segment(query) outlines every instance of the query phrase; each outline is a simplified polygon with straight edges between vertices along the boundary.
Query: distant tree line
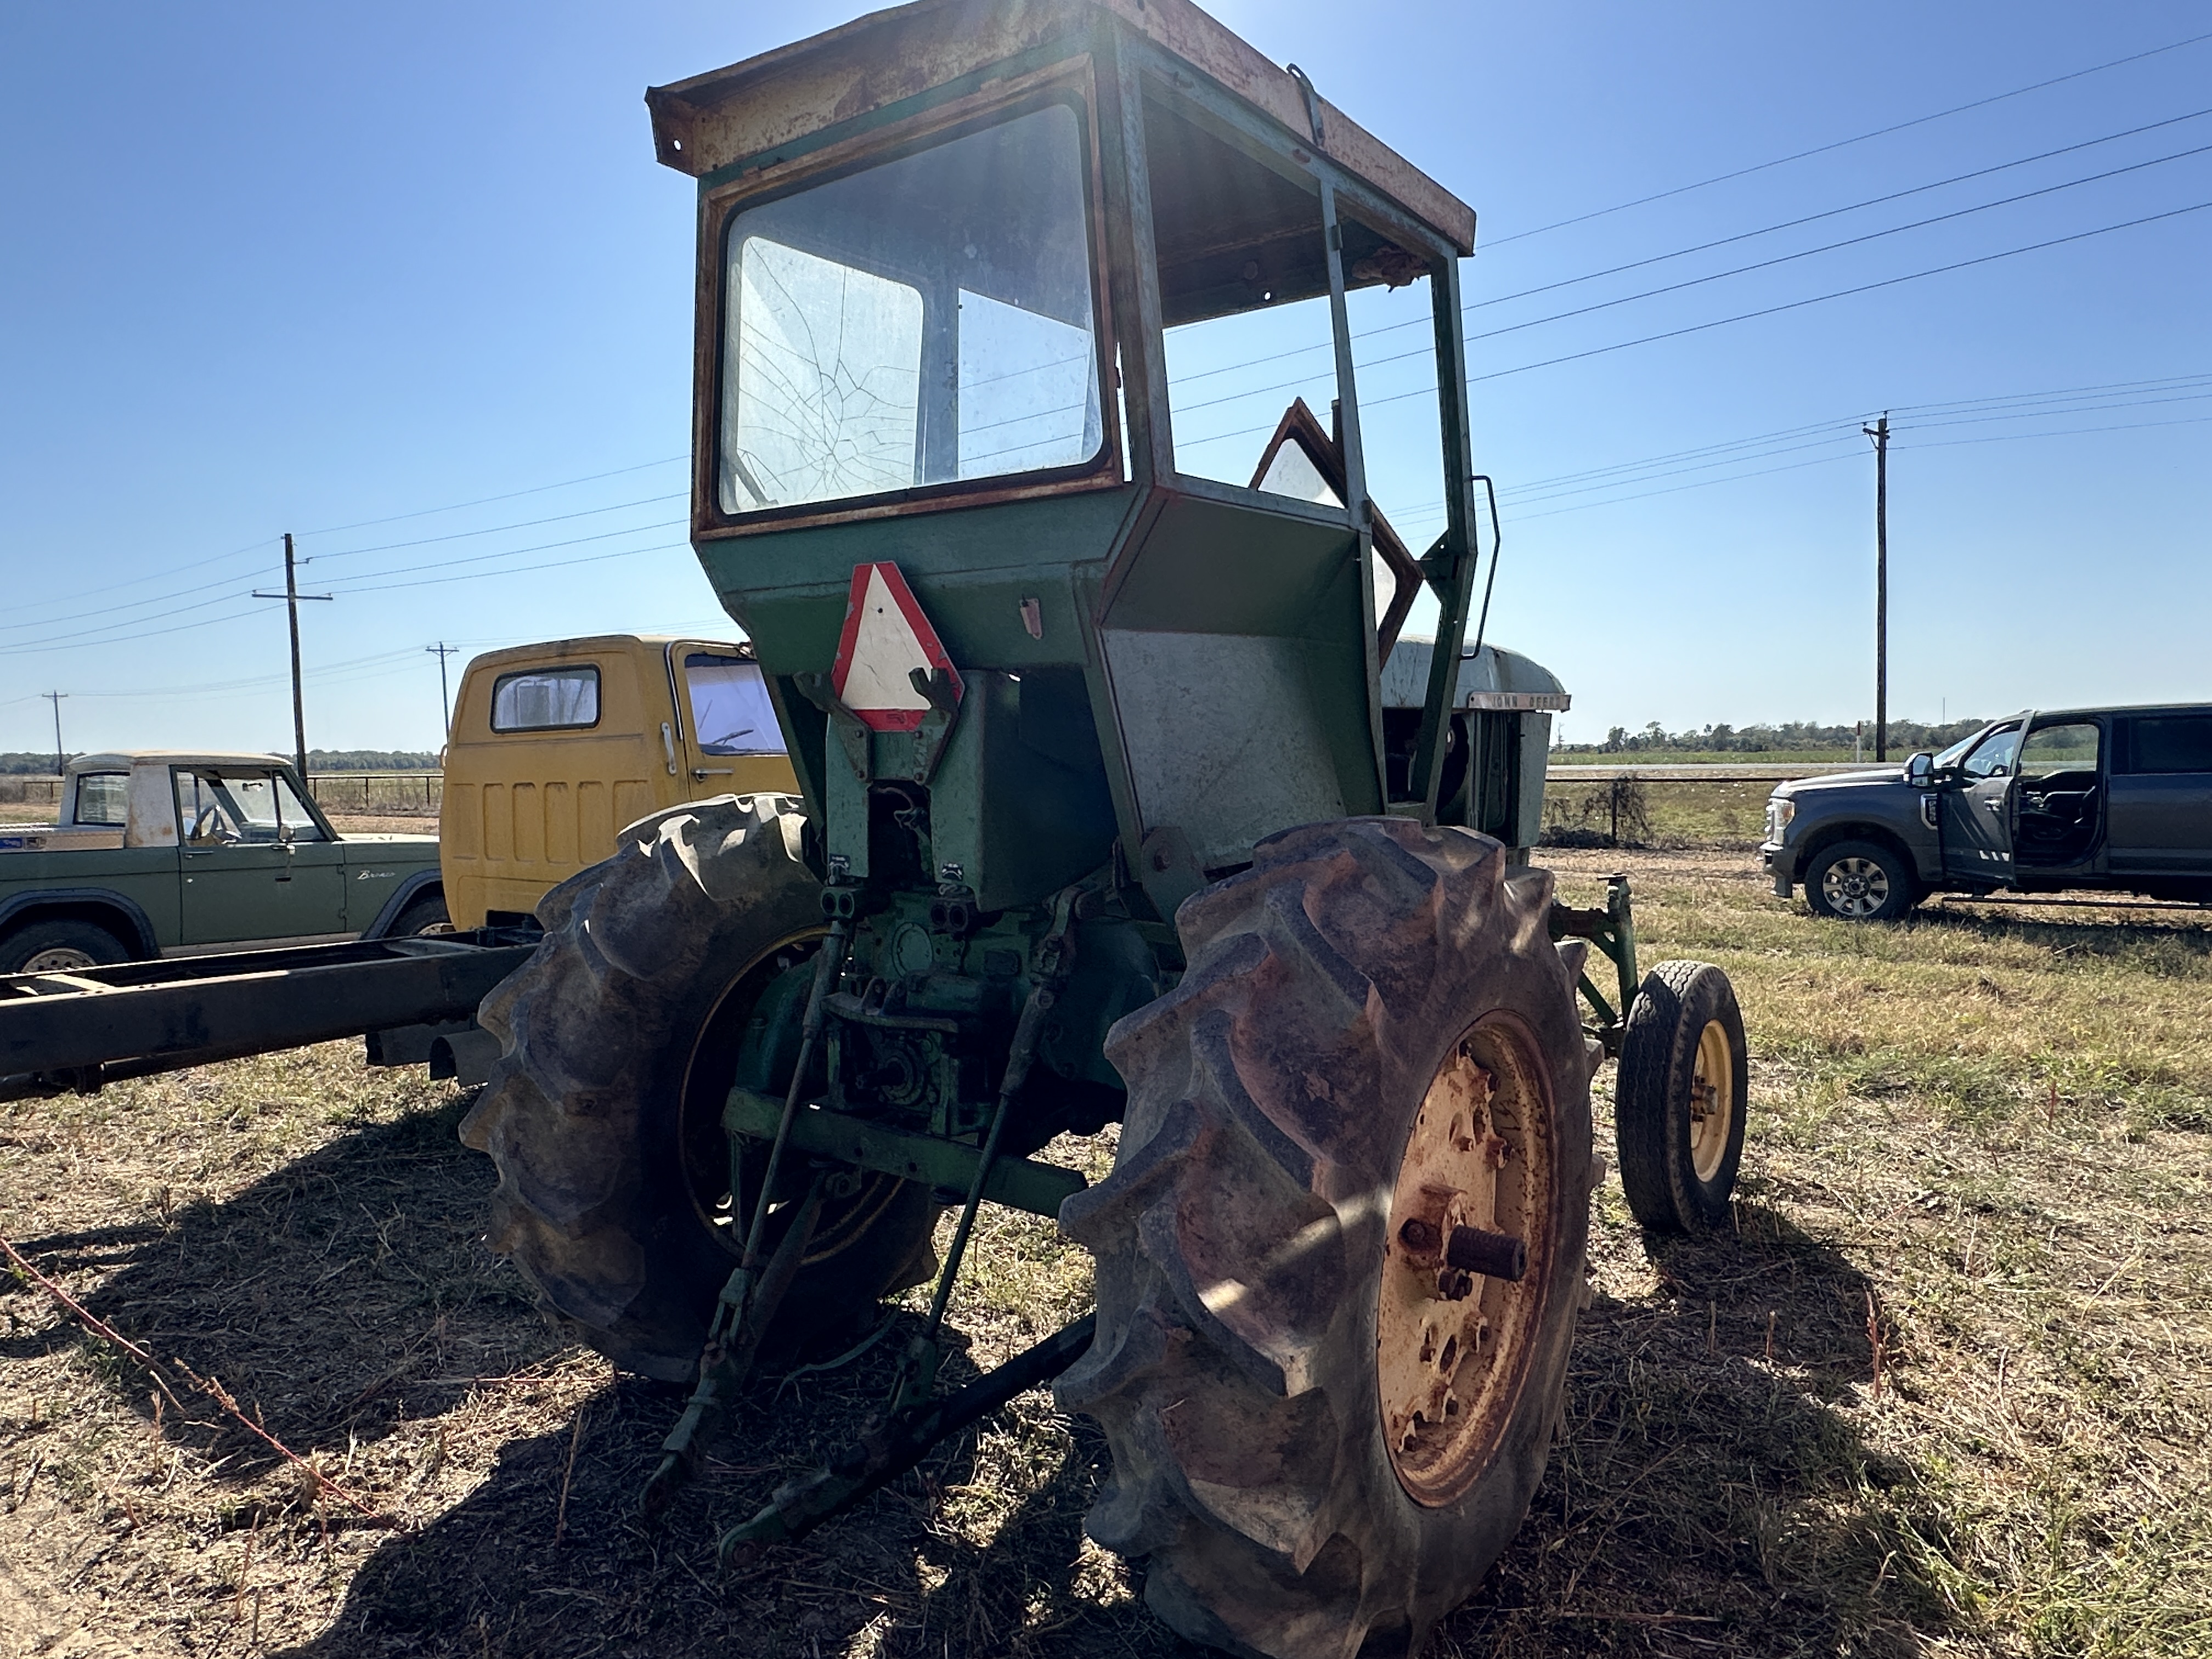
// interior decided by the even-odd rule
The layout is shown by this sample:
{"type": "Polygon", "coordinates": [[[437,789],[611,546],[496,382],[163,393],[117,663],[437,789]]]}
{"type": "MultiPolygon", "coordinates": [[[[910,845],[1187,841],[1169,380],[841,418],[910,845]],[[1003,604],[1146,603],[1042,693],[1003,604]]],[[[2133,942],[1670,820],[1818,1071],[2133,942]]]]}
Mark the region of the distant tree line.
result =
{"type": "MultiPolygon", "coordinates": [[[[1655,720],[1637,732],[1616,725],[1601,744],[1565,744],[1558,747],[1571,752],[1633,753],[1653,751],[1683,751],[1755,753],[1852,748],[1856,736],[1862,735],[1869,753],[1875,744],[1871,721],[1862,732],[1852,726],[1796,721],[1736,727],[1724,723],[1669,733],[1655,720]]],[[[1976,718],[1936,724],[1895,719],[1888,722],[1887,744],[1892,754],[1940,750],[1979,729],[1987,721],[1976,718]]]]}
{"type": "MultiPolygon", "coordinates": [[[[437,751],[313,749],[309,751],[309,769],[313,772],[380,771],[419,771],[437,769],[437,751]]],[[[0,751],[0,775],[53,775],[54,751],[0,751]]]]}

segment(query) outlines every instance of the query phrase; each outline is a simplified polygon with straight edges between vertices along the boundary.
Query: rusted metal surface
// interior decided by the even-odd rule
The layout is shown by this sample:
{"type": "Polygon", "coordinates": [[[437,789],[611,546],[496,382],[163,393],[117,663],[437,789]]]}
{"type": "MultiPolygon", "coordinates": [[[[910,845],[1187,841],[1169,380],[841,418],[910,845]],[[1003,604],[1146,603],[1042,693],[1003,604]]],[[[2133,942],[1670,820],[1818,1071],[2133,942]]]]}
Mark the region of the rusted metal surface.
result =
{"type": "Polygon", "coordinates": [[[0,981],[0,1094],[36,1092],[40,1077],[87,1091],[115,1078],[144,1075],[418,1023],[467,1020],[489,991],[531,956],[535,946],[510,930],[482,930],[472,935],[379,940],[95,968],[67,975],[25,975],[0,981]]]}
{"type": "Polygon", "coordinates": [[[1517,1395],[1518,1374],[1547,1291],[1542,1274],[1528,1280],[1532,1235],[1540,1249],[1552,1204],[1552,1148],[1543,1133],[1540,1085],[1508,1027],[1480,1025],[1457,1045],[1430,1086],[1407,1141],[1393,1196],[1387,1259],[1379,1293],[1376,1362],[1386,1446],[1401,1482],[1417,1503],[1449,1504],[1480,1475],[1517,1395]]]}
{"type": "MultiPolygon", "coordinates": [[[[1309,112],[1298,82],[1188,0],[919,0],[733,65],[647,91],[658,155],[664,163],[696,177],[774,150],[830,126],[938,88],[1085,28],[1098,12],[1108,14],[1247,100],[1301,138],[1309,132],[1309,112]]],[[[1474,210],[1322,97],[1318,101],[1323,153],[1447,238],[1463,255],[1474,251],[1474,210]]]]}

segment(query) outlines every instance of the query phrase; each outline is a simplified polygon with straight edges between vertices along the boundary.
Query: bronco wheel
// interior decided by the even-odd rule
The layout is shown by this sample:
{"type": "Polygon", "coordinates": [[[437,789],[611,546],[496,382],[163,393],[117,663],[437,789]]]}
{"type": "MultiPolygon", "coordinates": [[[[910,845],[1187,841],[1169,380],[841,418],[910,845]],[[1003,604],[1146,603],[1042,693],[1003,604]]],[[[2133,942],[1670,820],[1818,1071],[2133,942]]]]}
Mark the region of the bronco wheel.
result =
{"type": "Polygon", "coordinates": [[[1547,937],[1549,875],[1505,876],[1504,849],[1487,837],[1397,819],[1364,819],[1292,830],[1259,845],[1252,869],[1194,896],[1177,913],[1190,969],[1176,991],[1116,1024],[1107,1049],[1131,1091],[1114,1173],[1062,1206],[1061,1226],[1097,1255],[1098,1338],[1058,1387],[1060,1403],[1102,1421],[1114,1467],[1085,1525],[1103,1546],[1149,1559],[1146,1601],[1186,1638],[1273,1659],[1342,1659],[1371,1638],[1404,1651],[1474,1590],[1519,1527],[1546,1464],[1583,1285],[1591,1161],[1586,1054],[1569,969],[1547,937]]]}
{"type": "Polygon", "coordinates": [[[66,919],[30,922],[0,942],[0,974],[68,972],[128,961],[131,953],[120,939],[97,924],[66,919]]]}
{"type": "MultiPolygon", "coordinates": [[[[692,1378],[714,1303],[742,1245],[732,1199],[720,1108],[736,1075],[748,1022],[764,997],[790,994],[823,932],[818,884],[799,858],[799,817],[766,796],[694,802],[628,827],[615,856],[562,883],[538,906],[547,936],[528,963],[488,996],[477,1016],[504,1050],[460,1132],[465,1144],[491,1155],[500,1172],[489,1237],[586,1341],[625,1369],[676,1382],[692,1378]]],[[[873,1174],[848,1180],[823,1210],[806,1258],[763,1348],[786,1352],[841,1325],[881,1295],[927,1276],[936,1205],[927,1188],[873,1174]]],[[[787,1053],[763,1080],[781,1093],[795,1056],[787,1053]]]]}
{"type": "Polygon", "coordinates": [[[1744,1024],[1732,987],[1721,968],[1692,960],[1662,962],[1646,975],[1628,1014],[1616,1079],[1616,1139],[1624,1189],[1633,1216],[1647,1229],[1694,1232],[1726,1224],[1746,1130],[1747,1066],[1744,1024]]]}
{"type": "Polygon", "coordinates": [[[1821,850],[1809,863],[1803,878],[1808,906],[1814,914],[1847,921],[1895,921],[1905,915],[1917,902],[1917,884],[1910,868],[1898,853],[1871,842],[1843,842],[1821,850]]]}

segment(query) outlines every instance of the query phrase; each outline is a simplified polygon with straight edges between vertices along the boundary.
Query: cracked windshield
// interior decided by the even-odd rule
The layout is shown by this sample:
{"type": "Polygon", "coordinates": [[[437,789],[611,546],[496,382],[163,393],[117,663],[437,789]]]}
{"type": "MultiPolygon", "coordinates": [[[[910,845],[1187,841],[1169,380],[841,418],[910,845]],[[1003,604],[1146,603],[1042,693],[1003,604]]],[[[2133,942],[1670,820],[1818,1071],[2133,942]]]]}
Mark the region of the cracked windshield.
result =
{"type": "Polygon", "coordinates": [[[734,514],[1079,465],[1098,453],[1102,432],[1085,218],[1083,137],[1074,110],[1057,103],[736,215],[729,228],[719,495],[723,512],[734,514]]]}

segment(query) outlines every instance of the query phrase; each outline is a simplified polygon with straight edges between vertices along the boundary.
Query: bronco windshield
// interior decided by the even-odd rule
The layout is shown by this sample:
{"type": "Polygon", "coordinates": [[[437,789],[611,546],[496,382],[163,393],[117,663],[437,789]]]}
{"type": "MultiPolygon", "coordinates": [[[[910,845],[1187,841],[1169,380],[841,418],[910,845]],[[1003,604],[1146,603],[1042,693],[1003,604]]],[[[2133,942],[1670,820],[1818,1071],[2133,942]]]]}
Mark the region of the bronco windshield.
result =
{"type": "Polygon", "coordinates": [[[1052,103],[734,215],[727,228],[718,492],[720,509],[733,515],[1085,464],[1103,447],[1080,121],[1069,104],[1052,103]]]}

